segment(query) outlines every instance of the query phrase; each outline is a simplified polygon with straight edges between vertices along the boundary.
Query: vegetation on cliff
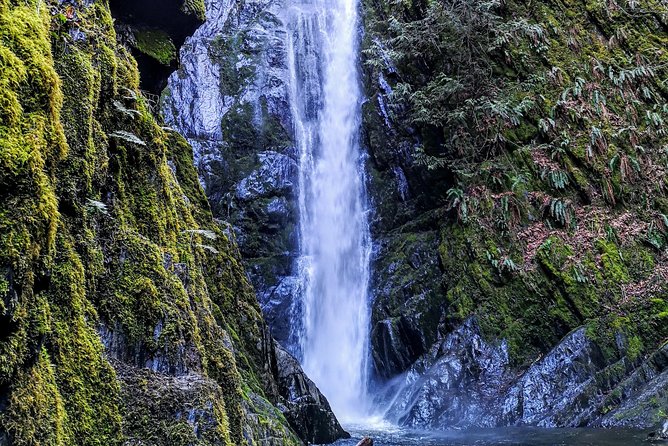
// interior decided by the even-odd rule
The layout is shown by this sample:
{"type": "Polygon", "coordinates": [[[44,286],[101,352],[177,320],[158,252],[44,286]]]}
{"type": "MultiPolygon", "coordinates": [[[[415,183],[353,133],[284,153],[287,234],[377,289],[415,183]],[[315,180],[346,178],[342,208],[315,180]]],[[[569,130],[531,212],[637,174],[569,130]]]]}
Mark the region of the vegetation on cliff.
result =
{"type": "MultiPolygon", "coordinates": [[[[489,340],[507,339],[512,363],[521,369],[545,353],[576,327],[585,325],[610,364],[623,359],[616,374],[608,370],[606,392],[615,387],[626,374],[668,339],[668,304],[665,269],[668,228],[666,189],[668,96],[667,5],[653,0],[547,0],[537,1],[457,0],[444,1],[365,2],[367,31],[365,50],[367,85],[373,98],[366,106],[366,134],[374,165],[378,219],[376,224],[390,254],[380,257],[381,266],[409,264],[415,252],[438,248],[437,279],[425,279],[408,267],[409,278],[401,285],[441,290],[412,297],[401,291],[382,293],[374,309],[374,319],[397,322],[414,311],[421,319],[408,328],[420,331],[427,343],[475,315],[489,340]],[[405,200],[382,183],[396,184],[396,165],[405,170],[412,197],[405,200]],[[430,246],[416,242],[418,236],[437,233],[430,246]]],[[[647,409],[657,414],[667,401],[657,398],[647,409]]],[[[620,402],[619,397],[603,410],[611,410],[620,402]]]]}
{"type": "Polygon", "coordinates": [[[117,40],[107,2],[11,1],[1,0],[0,9],[0,441],[15,445],[226,444],[256,444],[264,438],[277,437],[287,444],[299,444],[280,412],[266,400],[276,398],[271,372],[271,343],[229,229],[212,217],[193,166],[190,146],[177,134],[158,125],[138,87],[139,77],[135,61],[117,40]]]}

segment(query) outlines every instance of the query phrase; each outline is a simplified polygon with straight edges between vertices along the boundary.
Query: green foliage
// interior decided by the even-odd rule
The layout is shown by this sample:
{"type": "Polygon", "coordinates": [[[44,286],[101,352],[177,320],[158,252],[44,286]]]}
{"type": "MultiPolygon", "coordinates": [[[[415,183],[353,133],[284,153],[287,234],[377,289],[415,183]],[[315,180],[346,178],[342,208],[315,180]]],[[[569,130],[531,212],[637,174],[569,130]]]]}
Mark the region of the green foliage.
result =
{"type": "Polygon", "coordinates": [[[141,146],[146,146],[146,143],[138,137],[132,133],[127,131],[117,130],[109,134],[110,137],[116,138],[121,140],[127,142],[141,146]]]}
{"type": "Polygon", "coordinates": [[[490,263],[495,269],[499,275],[502,275],[515,272],[519,269],[515,263],[510,257],[506,256],[500,255],[500,253],[493,253],[489,251],[485,251],[487,259],[490,263]]]}
{"type": "Polygon", "coordinates": [[[202,21],[206,19],[205,13],[206,13],[204,0],[184,0],[182,7],[182,10],[188,14],[192,14],[202,21]]]}
{"type": "Polygon", "coordinates": [[[560,199],[551,199],[547,207],[547,212],[552,219],[559,225],[563,227],[567,227],[571,225],[573,220],[572,213],[572,207],[570,203],[560,199]]]}
{"type": "MultiPolygon", "coordinates": [[[[364,53],[367,84],[372,99],[364,108],[368,141],[376,169],[398,164],[410,174],[417,196],[403,207],[382,204],[380,226],[394,220],[394,209],[403,209],[410,220],[425,209],[445,215],[438,223],[441,276],[432,279],[431,289],[443,289],[443,299],[430,298],[428,309],[440,313],[440,334],[453,330],[469,316],[476,316],[484,334],[491,342],[507,341],[511,364],[522,369],[550,350],[572,330],[586,325],[588,335],[600,348],[608,367],[595,379],[611,393],[605,411],[619,410],[624,389],[613,388],[668,338],[664,263],[668,244],[666,188],[668,98],[667,3],[650,0],[627,2],[538,0],[533,2],[472,0],[379,2],[365,1],[364,53]],[[414,164],[404,160],[404,150],[411,148],[414,164]]],[[[382,317],[397,317],[407,313],[398,306],[382,317]]],[[[418,237],[425,229],[418,226],[404,237],[418,237]]],[[[663,399],[637,410],[655,411],[663,399]]],[[[378,313],[386,311],[385,300],[373,306],[378,313]]],[[[401,279],[414,276],[400,270],[401,279]]]]}

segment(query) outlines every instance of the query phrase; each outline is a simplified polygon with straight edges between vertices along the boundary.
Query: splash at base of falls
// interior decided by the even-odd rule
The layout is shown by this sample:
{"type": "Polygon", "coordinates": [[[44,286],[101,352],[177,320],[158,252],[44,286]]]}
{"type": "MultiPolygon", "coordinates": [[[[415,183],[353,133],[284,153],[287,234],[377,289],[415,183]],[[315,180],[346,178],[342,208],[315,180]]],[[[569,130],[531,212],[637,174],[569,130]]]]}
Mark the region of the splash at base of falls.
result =
{"type": "Polygon", "coordinates": [[[368,436],[374,440],[374,446],[626,446],[643,444],[647,443],[647,431],[629,429],[557,428],[514,427],[504,428],[472,429],[437,431],[422,431],[405,429],[394,427],[355,425],[349,427],[352,438],[335,442],[334,446],[356,446],[362,437],[368,436]]]}

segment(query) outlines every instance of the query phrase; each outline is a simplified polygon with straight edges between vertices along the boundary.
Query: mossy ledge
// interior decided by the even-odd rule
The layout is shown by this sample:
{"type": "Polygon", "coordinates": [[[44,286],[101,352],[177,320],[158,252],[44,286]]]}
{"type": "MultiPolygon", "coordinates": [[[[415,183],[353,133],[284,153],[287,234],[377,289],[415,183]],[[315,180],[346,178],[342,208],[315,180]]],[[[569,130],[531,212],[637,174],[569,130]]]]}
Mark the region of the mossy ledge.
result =
{"type": "Polygon", "coordinates": [[[213,219],[196,177],[189,145],[177,134],[159,126],[138,90],[139,75],[135,61],[118,42],[107,1],[77,2],[0,0],[0,444],[16,445],[221,445],[300,443],[283,417],[267,400],[275,397],[270,367],[270,341],[229,229],[213,219]]]}

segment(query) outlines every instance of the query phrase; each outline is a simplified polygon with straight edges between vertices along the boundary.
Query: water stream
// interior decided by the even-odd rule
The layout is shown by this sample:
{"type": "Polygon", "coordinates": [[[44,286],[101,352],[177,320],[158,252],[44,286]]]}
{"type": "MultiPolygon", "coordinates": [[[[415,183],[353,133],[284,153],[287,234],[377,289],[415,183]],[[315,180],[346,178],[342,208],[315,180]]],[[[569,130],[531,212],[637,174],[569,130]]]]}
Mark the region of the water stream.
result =
{"type": "Polygon", "coordinates": [[[375,427],[363,426],[348,426],[353,438],[339,441],[334,446],[355,446],[363,436],[370,436],[374,441],[374,446],[630,446],[651,444],[646,441],[648,432],[644,431],[627,429],[613,429],[571,428],[549,429],[530,427],[516,427],[485,429],[475,429],[440,431],[419,431],[403,429],[385,424],[380,424],[375,427]]]}
{"type": "Polygon", "coordinates": [[[361,94],[358,75],[357,44],[357,0],[299,0],[289,8],[288,31],[288,62],[290,73],[291,105],[299,156],[300,255],[297,269],[301,280],[300,299],[302,319],[298,335],[304,369],[328,398],[336,414],[343,420],[357,418],[365,412],[366,366],[368,335],[368,311],[367,292],[369,272],[370,242],[367,222],[363,163],[358,141],[359,137],[361,94]]]}
{"type": "MultiPolygon", "coordinates": [[[[638,444],[645,436],[633,431],[563,430],[519,428],[425,433],[401,429],[380,420],[375,425],[371,416],[373,396],[367,389],[367,365],[369,337],[369,265],[371,248],[365,182],[364,156],[359,143],[362,95],[359,76],[359,26],[357,0],[287,0],[266,5],[248,1],[238,11],[231,0],[207,0],[207,22],[187,42],[181,53],[182,69],[171,77],[164,110],[167,122],[189,138],[204,182],[213,178],[213,185],[219,188],[228,172],[220,167],[234,164],[234,152],[247,150],[227,141],[221,125],[221,116],[246,110],[249,104],[260,128],[263,115],[273,115],[285,127],[292,125],[297,152],[299,231],[296,267],[298,281],[291,275],[286,282],[299,283],[295,293],[292,284],[283,296],[291,297],[292,312],[273,302],[273,289],[265,304],[293,329],[285,346],[297,354],[305,370],[327,398],[339,419],[355,438],[339,442],[340,446],[354,445],[361,435],[373,435],[377,446],[445,445],[607,445],[638,444]],[[221,52],[221,41],[244,44],[238,47],[221,52]]],[[[263,147],[258,166],[237,184],[234,192],[240,208],[250,201],[283,194],[290,199],[295,195],[292,145],[280,154],[272,147],[263,147]]],[[[292,224],[291,212],[285,211],[284,219],[292,224]]],[[[465,332],[461,337],[470,340],[471,333],[465,332]]]]}

